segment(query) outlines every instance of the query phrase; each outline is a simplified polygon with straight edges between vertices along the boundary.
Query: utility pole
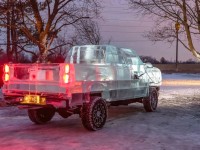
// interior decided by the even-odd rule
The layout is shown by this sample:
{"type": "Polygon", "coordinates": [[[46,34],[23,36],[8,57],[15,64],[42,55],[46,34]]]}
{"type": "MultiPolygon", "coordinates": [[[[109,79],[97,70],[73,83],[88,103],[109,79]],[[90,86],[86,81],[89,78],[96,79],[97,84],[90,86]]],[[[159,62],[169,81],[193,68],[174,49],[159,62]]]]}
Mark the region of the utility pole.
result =
{"type": "Polygon", "coordinates": [[[177,21],[175,25],[176,33],[176,71],[178,71],[178,44],[179,40],[178,42],[179,38],[179,37],[178,33],[180,28],[180,23],[178,22],[179,10],[177,13],[177,21]]]}

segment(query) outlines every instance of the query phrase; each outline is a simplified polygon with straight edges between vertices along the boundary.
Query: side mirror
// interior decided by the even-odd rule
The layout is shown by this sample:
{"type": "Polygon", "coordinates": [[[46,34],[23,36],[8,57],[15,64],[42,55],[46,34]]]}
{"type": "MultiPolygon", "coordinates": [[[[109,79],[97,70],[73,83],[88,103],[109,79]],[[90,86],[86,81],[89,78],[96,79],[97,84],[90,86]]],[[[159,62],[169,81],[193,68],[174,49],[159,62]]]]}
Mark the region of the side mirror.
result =
{"type": "Polygon", "coordinates": [[[145,63],[145,67],[148,68],[153,68],[153,65],[150,63],[145,63]]]}

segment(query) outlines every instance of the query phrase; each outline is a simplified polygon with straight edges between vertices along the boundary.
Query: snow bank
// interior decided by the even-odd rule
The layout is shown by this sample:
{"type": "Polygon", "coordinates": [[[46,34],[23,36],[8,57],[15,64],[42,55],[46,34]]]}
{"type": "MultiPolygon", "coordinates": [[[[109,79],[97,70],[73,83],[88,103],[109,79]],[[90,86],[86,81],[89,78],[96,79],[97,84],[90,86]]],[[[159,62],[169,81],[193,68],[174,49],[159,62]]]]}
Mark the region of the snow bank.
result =
{"type": "Polygon", "coordinates": [[[170,80],[168,79],[177,80],[200,80],[200,74],[192,74],[182,73],[178,73],[166,74],[164,73],[162,74],[163,80],[170,80]]]}

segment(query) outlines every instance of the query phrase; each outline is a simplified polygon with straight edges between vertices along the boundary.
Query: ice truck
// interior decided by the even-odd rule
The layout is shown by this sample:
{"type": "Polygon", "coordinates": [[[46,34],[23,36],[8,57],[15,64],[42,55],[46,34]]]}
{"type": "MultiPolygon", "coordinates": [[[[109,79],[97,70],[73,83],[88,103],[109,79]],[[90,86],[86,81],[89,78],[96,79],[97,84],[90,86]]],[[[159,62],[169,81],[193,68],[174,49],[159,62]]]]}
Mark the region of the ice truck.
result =
{"type": "Polygon", "coordinates": [[[9,105],[16,106],[22,109],[27,109],[30,120],[36,124],[44,124],[48,122],[52,119],[56,112],[64,118],[67,118],[74,114],[79,114],[83,125],[87,130],[95,131],[103,128],[106,122],[108,111],[108,106],[127,105],[131,103],[138,102],[143,104],[144,108],[147,112],[152,112],[157,109],[159,91],[162,80],[161,72],[158,68],[154,67],[149,63],[143,63],[139,56],[132,49],[120,48],[109,45],[85,45],[83,46],[75,46],[70,49],[64,63],[44,63],[22,64],[16,64],[10,63],[4,65],[4,71],[3,78],[4,84],[2,90],[5,102],[9,105]]]}

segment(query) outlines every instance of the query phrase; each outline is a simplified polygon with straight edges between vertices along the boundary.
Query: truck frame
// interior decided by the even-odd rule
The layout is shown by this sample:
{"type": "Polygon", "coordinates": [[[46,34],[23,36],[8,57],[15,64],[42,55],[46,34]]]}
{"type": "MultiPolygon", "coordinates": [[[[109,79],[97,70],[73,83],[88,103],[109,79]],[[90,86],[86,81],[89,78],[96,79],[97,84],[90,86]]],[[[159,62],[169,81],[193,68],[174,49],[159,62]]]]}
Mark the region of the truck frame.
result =
{"type": "Polygon", "coordinates": [[[155,111],[157,107],[159,91],[162,79],[161,73],[159,69],[154,67],[148,63],[144,63],[134,51],[130,49],[120,48],[109,45],[85,45],[81,46],[75,46],[71,48],[64,63],[57,64],[45,63],[21,64],[12,64],[12,63],[4,65],[4,74],[3,76],[4,84],[2,89],[5,101],[9,105],[14,105],[24,109],[28,109],[28,115],[31,121],[37,124],[44,124],[50,121],[57,111],[63,118],[67,118],[73,114],[79,114],[83,125],[86,129],[94,131],[101,129],[105,123],[108,115],[108,106],[127,105],[136,102],[143,103],[144,107],[147,112],[155,111]]]}

